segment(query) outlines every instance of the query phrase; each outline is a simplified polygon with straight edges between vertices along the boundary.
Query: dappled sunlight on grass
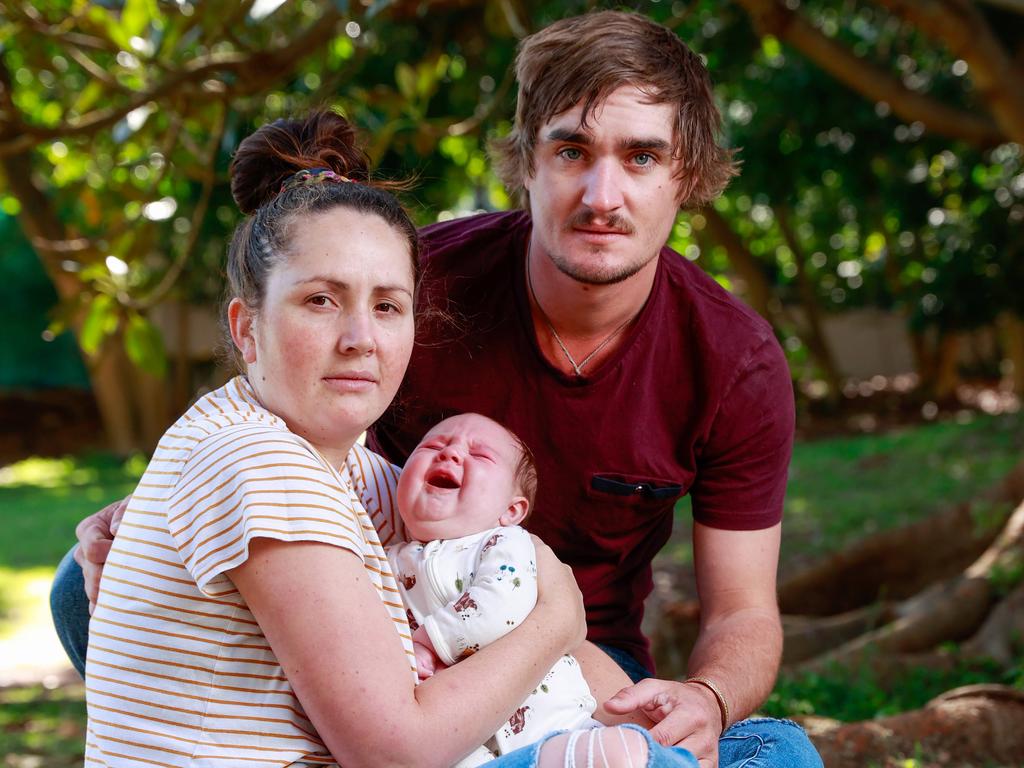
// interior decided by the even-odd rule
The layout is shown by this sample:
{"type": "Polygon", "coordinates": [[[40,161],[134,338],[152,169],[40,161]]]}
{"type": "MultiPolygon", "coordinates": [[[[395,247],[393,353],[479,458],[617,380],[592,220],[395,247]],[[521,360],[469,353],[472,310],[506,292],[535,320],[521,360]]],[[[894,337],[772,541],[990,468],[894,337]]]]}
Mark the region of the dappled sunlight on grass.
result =
{"type": "Polygon", "coordinates": [[[69,670],[69,663],[52,625],[48,597],[53,577],[53,568],[35,568],[26,570],[14,571],[0,568],[0,591],[4,596],[3,605],[0,605],[0,686],[51,679],[69,670]]]}
{"type": "Polygon", "coordinates": [[[24,485],[42,488],[54,488],[73,486],[93,485],[120,475],[137,478],[142,476],[148,461],[139,453],[122,462],[107,456],[49,458],[34,457],[0,468],[0,487],[24,485]]]}
{"type": "Polygon", "coordinates": [[[954,503],[965,501],[998,482],[1024,457],[1024,413],[946,421],[877,435],[838,438],[802,443],[795,446],[784,517],[784,552],[791,547],[802,557],[816,557],[839,549],[873,532],[907,524],[954,503]]]}
{"type": "Polygon", "coordinates": [[[0,524],[5,535],[0,538],[0,567],[15,570],[38,567],[55,567],[63,555],[75,542],[74,528],[82,518],[111,502],[128,495],[134,488],[146,465],[145,457],[136,456],[124,461],[111,456],[98,454],[82,457],[54,459],[31,458],[0,469],[0,524]]]}
{"type": "Polygon", "coordinates": [[[39,567],[35,568],[15,571],[7,568],[0,568],[0,640],[6,638],[23,623],[33,617],[39,611],[39,606],[46,603],[55,568],[39,567]]]}
{"type": "Polygon", "coordinates": [[[59,768],[81,766],[84,755],[86,717],[83,686],[75,685],[53,690],[40,686],[0,690],[0,754],[5,755],[2,766],[13,768],[59,768]]]}

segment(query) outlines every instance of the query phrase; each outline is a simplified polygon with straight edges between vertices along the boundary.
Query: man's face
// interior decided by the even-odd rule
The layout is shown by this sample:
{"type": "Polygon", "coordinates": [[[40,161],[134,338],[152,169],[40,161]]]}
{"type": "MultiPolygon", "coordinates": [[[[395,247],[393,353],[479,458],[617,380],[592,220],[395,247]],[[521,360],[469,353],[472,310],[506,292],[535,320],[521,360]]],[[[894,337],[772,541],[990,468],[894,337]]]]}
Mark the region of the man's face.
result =
{"type": "Polygon", "coordinates": [[[477,414],[463,414],[442,421],[428,433],[410,455],[401,473],[397,491],[399,510],[409,534],[419,541],[457,538],[477,533],[501,525],[518,524],[526,513],[526,500],[519,494],[514,475],[521,450],[509,433],[496,422],[477,414]]]}
{"type": "Polygon", "coordinates": [[[652,263],[668,238],[679,209],[679,183],[676,174],[681,161],[673,158],[673,128],[675,109],[671,104],[651,104],[648,96],[634,86],[619,87],[589,115],[587,127],[581,126],[581,104],[552,118],[539,128],[534,157],[534,173],[525,180],[533,223],[533,247],[544,251],[560,271],[579,282],[598,285],[620,282],[652,263]]]}

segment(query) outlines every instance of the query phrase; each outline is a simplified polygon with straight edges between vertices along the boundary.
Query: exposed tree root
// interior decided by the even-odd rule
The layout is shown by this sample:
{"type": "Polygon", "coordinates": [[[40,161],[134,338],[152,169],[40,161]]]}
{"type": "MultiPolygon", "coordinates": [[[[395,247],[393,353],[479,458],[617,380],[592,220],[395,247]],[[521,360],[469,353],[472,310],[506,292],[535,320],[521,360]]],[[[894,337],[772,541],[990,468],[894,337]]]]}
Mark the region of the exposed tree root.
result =
{"type": "Polygon", "coordinates": [[[889,717],[855,723],[841,723],[825,718],[812,717],[800,719],[821,754],[826,768],[859,768],[872,763],[882,766],[903,765],[903,758],[918,758],[917,766],[981,766],[985,765],[1018,766],[1024,764],[1024,692],[1001,686],[984,685],[959,688],[941,695],[921,709],[889,717]]]}
{"type": "Polygon", "coordinates": [[[895,608],[896,619],[885,626],[866,633],[813,660],[812,665],[816,668],[839,662],[845,664],[858,663],[866,652],[899,654],[926,651],[943,642],[967,639],[981,627],[999,596],[1000,580],[1024,568],[1024,503],[1020,503],[992,545],[958,577],[929,588],[895,608]]]}
{"type": "Polygon", "coordinates": [[[1024,657],[1024,583],[1018,585],[1010,594],[998,603],[977,633],[959,648],[963,657],[988,658],[1007,666],[1024,657]]]}
{"type": "Polygon", "coordinates": [[[962,504],[904,527],[870,535],[847,549],[811,566],[780,583],[778,592],[780,608],[784,614],[827,615],[849,611],[875,602],[880,599],[901,600],[916,594],[932,583],[955,575],[972,563],[994,540],[1013,508],[1024,496],[1024,460],[999,483],[968,504],[962,504]]]}
{"type": "Polygon", "coordinates": [[[827,617],[783,616],[784,641],[783,664],[794,664],[820,655],[893,620],[895,616],[892,603],[880,603],[827,617]]]}
{"type": "MultiPolygon", "coordinates": [[[[791,671],[809,671],[828,674],[838,665],[848,669],[869,671],[878,682],[901,680],[911,668],[948,671],[976,659],[992,659],[1006,667],[1024,655],[1024,584],[1016,584],[1024,570],[1024,462],[1020,463],[997,485],[976,500],[900,530],[870,537],[825,564],[809,569],[781,587],[783,607],[788,601],[809,612],[838,604],[852,607],[833,616],[782,616],[785,635],[784,662],[791,671]],[[898,593],[893,578],[921,587],[915,595],[892,599],[898,593]],[[924,578],[901,573],[908,562],[932,579],[943,573],[943,577],[923,587],[924,578]],[[963,641],[959,650],[935,649],[950,641],[963,641]],[[836,598],[846,588],[856,597],[836,598]],[[867,596],[873,597],[868,606],[856,604],[867,596]],[[891,561],[902,561],[899,567],[885,564],[891,561]],[[826,596],[819,601],[816,591],[820,589],[826,596]],[[1003,511],[1001,504],[1018,504],[1003,511]],[[891,599],[877,600],[879,592],[891,599]]],[[[658,619],[650,629],[659,674],[664,677],[681,677],[699,628],[699,602],[665,599],[649,607],[658,619]]]]}

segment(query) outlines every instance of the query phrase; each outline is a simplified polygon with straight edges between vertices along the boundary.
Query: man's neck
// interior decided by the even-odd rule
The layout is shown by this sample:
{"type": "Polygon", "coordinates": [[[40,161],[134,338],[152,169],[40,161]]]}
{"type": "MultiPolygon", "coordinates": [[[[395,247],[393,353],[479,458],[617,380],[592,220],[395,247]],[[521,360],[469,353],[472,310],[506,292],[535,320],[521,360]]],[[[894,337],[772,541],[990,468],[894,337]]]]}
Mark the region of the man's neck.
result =
{"type": "Polygon", "coordinates": [[[585,367],[585,372],[590,372],[606,359],[619,347],[650,295],[657,269],[658,259],[654,259],[635,274],[617,283],[602,285],[582,283],[559,270],[544,251],[535,245],[527,250],[527,290],[537,341],[546,358],[559,369],[571,374],[572,365],[557,341],[562,342],[577,364],[600,345],[605,344],[585,367]]]}

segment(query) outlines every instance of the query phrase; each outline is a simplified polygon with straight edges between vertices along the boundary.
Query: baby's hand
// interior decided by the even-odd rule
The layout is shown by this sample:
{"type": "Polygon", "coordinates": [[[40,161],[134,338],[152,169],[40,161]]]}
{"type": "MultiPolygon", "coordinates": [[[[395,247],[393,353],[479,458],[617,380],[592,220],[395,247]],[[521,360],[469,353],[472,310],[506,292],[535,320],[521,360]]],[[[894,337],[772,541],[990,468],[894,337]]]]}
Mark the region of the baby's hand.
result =
{"type": "Polygon", "coordinates": [[[431,641],[425,629],[421,626],[414,631],[412,637],[419,679],[424,680],[432,676],[438,670],[446,666],[435,652],[431,641]]]}

